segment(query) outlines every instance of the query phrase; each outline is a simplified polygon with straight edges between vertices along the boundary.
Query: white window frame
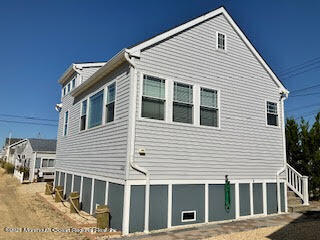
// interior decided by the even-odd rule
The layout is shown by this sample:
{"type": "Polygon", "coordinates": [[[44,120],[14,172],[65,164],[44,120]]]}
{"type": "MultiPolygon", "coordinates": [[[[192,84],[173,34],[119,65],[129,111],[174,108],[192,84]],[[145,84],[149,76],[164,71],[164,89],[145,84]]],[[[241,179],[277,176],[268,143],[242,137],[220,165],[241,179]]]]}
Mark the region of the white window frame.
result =
{"type": "Polygon", "coordinates": [[[228,51],[227,50],[227,35],[225,33],[218,31],[216,31],[216,50],[224,52],[228,51]],[[218,45],[218,38],[219,34],[225,35],[224,36],[224,49],[219,48],[218,45]]]}
{"type": "Polygon", "coordinates": [[[196,210],[193,210],[189,211],[182,211],[181,214],[181,222],[193,222],[197,220],[197,214],[196,210]],[[186,221],[183,217],[183,215],[186,213],[192,213],[194,214],[194,218],[192,219],[186,219],[186,221]]]}
{"type": "Polygon", "coordinates": [[[172,108],[172,112],[171,119],[172,123],[176,124],[180,124],[190,126],[197,126],[196,121],[195,110],[197,103],[195,102],[199,100],[197,99],[196,98],[196,93],[195,95],[196,89],[195,91],[196,87],[194,83],[188,83],[184,81],[176,80],[175,79],[172,83],[172,103],[171,101],[172,108]],[[173,120],[173,106],[174,102],[185,104],[189,104],[184,102],[176,101],[174,99],[174,87],[175,83],[179,84],[188,85],[192,86],[192,123],[177,122],[173,120]]]}
{"type": "MultiPolygon", "coordinates": [[[[139,114],[139,119],[143,119],[148,121],[161,122],[166,122],[167,120],[167,108],[168,110],[167,92],[168,86],[167,88],[168,81],[167,79],[163,77],[159,77],[159,75],[157,74],[148,73],[144,72],[140,72],[141,74],[140,80],[140,84],[139,107],[140,105],[139,114]],[[145,75],[163,80],[165,81],[165,87],[164,92],[165,90],[165,96],[163,100],[164,100],[164,118],[163,120],[157,119],[153,119],[145,117],[142,116],[142,102],[143,96],[153,98],[155,97],[152,97],[143,95],[143,89],[144,77],[145,75]]],[[[157,99],[156,97],[155,99],[157,99]]],[[[161,99],[160,97],[159,99],[161,99]]]]}
{"type": "Polygon", "coordinates": [[[265,123],[266,127],[276,128],[280,128],[280,113],[279,109],[280,111],[279,105],[280,105],[278,101],[271,100],[267,99],[265,99],[265,123]],[[267,120],[268,115],[267,102],[276,103],[277,105],[277,110],[278,118],[277,122],[278,120],[278,125],[268,125],[268,118],[267,120]]]}
{"type": "Polygon", "coordinates": [[[105,94],[103,104],[103,122],[106,126],[107,125],[114,123],[116,120],[116,106],[117,94],[118,90],[117,92],[118,87],[117,82],[118,81],[114,80],[112,81],[106,85],[105,90],[105,94]],[[108,87],[112,85],[113,84],[115,84],[115,90],[114,107],[114,117],[113,121],[110,122],[106,122],[106,109],[108,94],[108,87]]]}
{"type": "Polygon", "coordinates": [[[89,104],[88,100],[89,102],[88,98],[86,98],[82,100],[80,104],[80,109],[79,124],[79,131],[82,132],[87,130],[88,128],[87,129],[88,123],[88,112],[89,104]],[[87,101],[86,114],[86,122],[85,127],[82,131],[81,128],[81,124],[82,110],[83,102],[86,101],[87,101]]]}
{"type": "Polygon", "coordinates": [[[70,114],[69,109],[64,112],[63,123],[63,136],[67,136],[69,132],[69,128],[70,114]],[[66,114],[68,111],[68,120],[66,124],[66,114]],[[67,129],[65,132],[65,130],[67,124],[67,129]]]}
{"type": "MultiPolygon", "coordinates": [[[[204,86],[200,85],[199,92],[199,126],[202,127],[213,129],[221,129],[221,113],[220,98],[220,94],[221,90],[217,88],[207,87],[209,86],[204,86]],[[201,125],[200,119],[201,109],[201,89],[205,89],[215,91],[217,91],[217,102],[218,118],[217,120],[218,126],[213,126],[201,125]]],[[[212,108],[214,107],[209,107],[212,108]]],[[[204,107],[206,107],[205,105],[204,107]]]]}

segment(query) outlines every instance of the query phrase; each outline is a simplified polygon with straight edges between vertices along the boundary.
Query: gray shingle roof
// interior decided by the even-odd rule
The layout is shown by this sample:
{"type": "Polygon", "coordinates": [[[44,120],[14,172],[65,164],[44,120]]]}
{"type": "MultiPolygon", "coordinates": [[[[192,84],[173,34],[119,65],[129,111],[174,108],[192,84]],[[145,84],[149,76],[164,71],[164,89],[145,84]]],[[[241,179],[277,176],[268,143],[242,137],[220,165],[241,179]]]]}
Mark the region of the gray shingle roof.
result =
{"type": "Polygon", "coordinates": [[[46,152],[55,152],[56,150],[56,145],[57,141],[54,139],[38,139],[30,138],[28,139],[30,143],[33,150],[33,151],[46,152]]]}

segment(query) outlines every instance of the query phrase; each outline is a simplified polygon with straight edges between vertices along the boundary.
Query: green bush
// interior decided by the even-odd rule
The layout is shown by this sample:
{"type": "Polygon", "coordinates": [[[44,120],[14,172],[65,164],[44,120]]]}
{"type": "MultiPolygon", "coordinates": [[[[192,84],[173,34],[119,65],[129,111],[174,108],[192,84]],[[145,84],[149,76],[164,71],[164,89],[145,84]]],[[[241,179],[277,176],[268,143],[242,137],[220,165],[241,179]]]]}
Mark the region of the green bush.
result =
{"type": "Polygon", "coordinates": [[[4,160],[0,160],[0,167],[3,168],[4,168],[5,162],[4,160]]]}
{"type": "Polygon", "coordinates": [[[20,173],[24,173],[24,176],[23,174],[24,178],[29,178],[29,168],[21,166],[17,169],[20,173]]]}
{"type": "Polygon", "coordinates": [[[14,172],[15,167],[14,166],[13,164],[7,162],[4,164],[4,168],[6,172],[6,173],[11,174],[15,173],[14,172]]]}

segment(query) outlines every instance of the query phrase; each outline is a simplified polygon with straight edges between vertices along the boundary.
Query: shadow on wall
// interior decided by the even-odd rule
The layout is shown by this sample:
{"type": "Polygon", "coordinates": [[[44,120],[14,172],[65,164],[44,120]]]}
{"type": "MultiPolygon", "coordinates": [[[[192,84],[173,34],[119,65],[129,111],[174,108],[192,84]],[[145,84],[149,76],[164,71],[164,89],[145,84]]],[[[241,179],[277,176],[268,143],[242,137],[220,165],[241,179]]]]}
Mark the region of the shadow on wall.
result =
{"type": "Polygon", "coordinates": [[[316,211],[308,211],[304,213],[298,218],[283,227],[277,231],[268,236],[268,239],[275,240],[301,240],[299,239],[306,240],[316,240],[320,239],[320,210],[316,211]]]}

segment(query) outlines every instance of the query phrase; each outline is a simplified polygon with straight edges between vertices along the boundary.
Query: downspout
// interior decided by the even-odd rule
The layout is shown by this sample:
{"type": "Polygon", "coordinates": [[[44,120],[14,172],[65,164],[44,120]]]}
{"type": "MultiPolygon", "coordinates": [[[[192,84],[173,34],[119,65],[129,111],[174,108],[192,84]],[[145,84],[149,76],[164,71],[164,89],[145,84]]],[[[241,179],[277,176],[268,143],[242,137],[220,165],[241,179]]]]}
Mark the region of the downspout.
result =
{"type": "Polygon", "coordinates": [[[137,84],[137,71],[134,63],[131,59],[129,54],[126,50],[125,53],[125,57],[126,59],[134,70],[133,83],[133,98],[134,100],[132,106],[132,111],[133,115],[131,121],[132,121],[131,134],[130,152],[129,161],[131,167],[135,170],[145,175],[146,177],[145,198],[145,209],[144,228],[144,232],[148,233],[149,231],[149,209],[150,187],[150,174],[148,170],[144,168],[139,166],[134,162],[135,144],[135,138],[136,116],[136,104],[137,88],[136,90],[137,84]]]}
{"type": "MultiPolygon", "coordinates": [[[[281,105],[282,127],[283,145],[283,158],[284,164],[282,168],[276,173],[277,189],[277,199],[278,209],[278,213],[281,213],[281,205],[280,186],[280,174],[287,170],[286,150],[286,146],[285,131],[284,111],[284,101],[287,97],[287,94],[283,92],[282,92],[280,97],[281,105]]],[[[284,210],[287,212],[287,209],[284,210]]]]}

